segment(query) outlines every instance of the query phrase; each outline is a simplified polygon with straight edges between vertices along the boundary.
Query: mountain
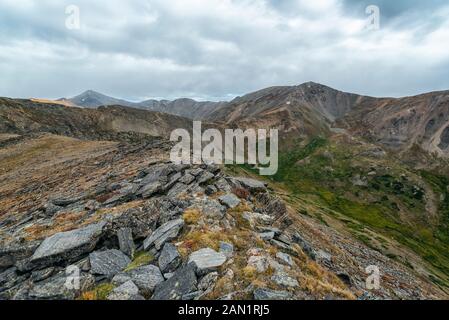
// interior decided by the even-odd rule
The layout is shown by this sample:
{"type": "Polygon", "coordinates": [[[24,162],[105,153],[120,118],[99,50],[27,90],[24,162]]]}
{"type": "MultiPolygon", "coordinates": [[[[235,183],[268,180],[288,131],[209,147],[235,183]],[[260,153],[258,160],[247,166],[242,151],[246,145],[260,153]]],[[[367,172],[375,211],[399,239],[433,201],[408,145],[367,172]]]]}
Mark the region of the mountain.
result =
{"type": "Polygon", "coordinates": [[[227,103],[223,102],[211,102],[209,101],[199,102],[192,99],[184,98],[171,101],[167,100],[148,100],[140,102],[131,102],[124,100],[113,98],[91,90],[89,90],[75,97],[68,99],[59,99],[59,102],[66,102],[78,106],[86,108],[97,108],[101,106],[116,105],[142,109],[151,111],[162,112],[187,118],[192,119],[202,119],[212,113],[227,103]]]}
{"type": "Polygon", "coordinates": [[[298,86],[272,87],[239,97],[228,103],[209,105],[188,99],[142,102],[145,106],[119,106],[79,107],[70,102],[0,98],[0,299],[155,299],[176,293],[178,298],[226,299],[446,299],[449,295],[449,229],[448,92],[435,92],[405,98],[377,98],[342,92],[317,83],[306,83],[298,86]],[[279,172],[272,176],[261,178],[251,166],[174,165],[168,160],[172,144],[167,139],[173,129],[180,128],[191,130],[193,118],[203,119],[205,127],[230,128],[280,128],[279,172]],[[64,290],[65,268],[70,265],[81,266],[82,291],[73,292],[64,290]],[[366,279],[376,267],[380,272],[380,287],[368,291],[366,279]],[[188,260],[198,261],[197,269],[187,267],[188,260]],[[190,110],[190,119],[168,113],[184,113],[190,110]],[[152,282],[140,281],[150,274],[152,282]]]}
{"type": "Polygon", "coordinates": [[[88,108],[96,108],[101,106],[116,105],[127,106],[132,107],[136,105],[134,103],[119,99],[113,98],[91,90],[88,90],[81,94],[69,99],[60,99],[60,101],[68,101],[77,106],[88,108]]]}
{"type": "Polygon", "coordinates": [[[366,138],[381,145],[386,148],[401,151],[407,151],[417,146],[427,151],[443,157],[449,157],[449,91],[435,92],[410,97],[398,98],[377,98],[342,92],[320,84],[310,82],[297,86],[267,88],[235,99],[207,116],[206,119],[221,122],[227,125],[246,127],[277,127],[285,134],[295,135],[299,134],[314,135],[321,134],[325,135],[336,129],[346,129],[354,135],[366,138]]]}

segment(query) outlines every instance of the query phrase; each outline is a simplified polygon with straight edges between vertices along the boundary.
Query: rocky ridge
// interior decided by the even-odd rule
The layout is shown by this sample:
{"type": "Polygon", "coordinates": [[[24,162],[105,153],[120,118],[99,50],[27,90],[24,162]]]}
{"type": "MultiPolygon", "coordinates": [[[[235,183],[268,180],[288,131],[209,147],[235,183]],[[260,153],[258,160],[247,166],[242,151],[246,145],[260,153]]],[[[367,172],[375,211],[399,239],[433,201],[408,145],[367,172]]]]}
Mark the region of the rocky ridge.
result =
{"type": "MultiPolygon", "coordinates": [[[[2,222],[0,229],[2,233],[0,257],[0,296],[4,299],[77,299],[139,300],[146,299],[164,300],[171,299],[287,299],[422,298],[440,294],[414,275],[360,244],[351,252],[358,257],[362,255],[356,250],[363,250],[364,258],[382,261],[396,277],[378,291],[367,291],[360,272],[346,267],[332,254],[323,250],[299,230],[287,205],[263,182],[249,178],[229,176],[216,166],[175,165],[161,159],[141,166],[126,178],[81,194],[54,194],[34,212],[29,213],[28,222],[39,219],[30,225],[51,225],[54,219],[65,212],[83,211],[86,215],[81,225],[74,225],[68,230],[30,239],[25,236],[27,228],[19,228],[17,223],[2,222]],[[75,274],[77,286],[69,286],[75,274]]],[[[359,270],[367,261],[360,261],[359,270]]]]}

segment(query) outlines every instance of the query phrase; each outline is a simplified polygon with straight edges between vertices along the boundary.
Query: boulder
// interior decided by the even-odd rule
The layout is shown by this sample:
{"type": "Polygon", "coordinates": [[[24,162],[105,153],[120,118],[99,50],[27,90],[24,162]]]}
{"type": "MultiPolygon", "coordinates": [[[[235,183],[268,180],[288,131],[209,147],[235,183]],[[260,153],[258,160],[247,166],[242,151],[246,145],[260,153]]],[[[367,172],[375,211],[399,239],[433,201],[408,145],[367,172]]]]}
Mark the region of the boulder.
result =
{"type": "Polygon", "coordinates": [[[192,175],[187,173],[183,177],[179,179],[179,183],[180,182],[187,185],[191,184],[194,180],[195,182],[195,176],[192,175]]]}
{"type": "Polygon", "coordinates": [[[217,272],[213,272],[208,274],[201,279],[198,284],[198,290],[199,290],[203,292],[209,292],[213,290],[218,279],[219,275],[217,272]]]}
{"type": "Polygon", "coordinates": [[[292,288],[299,287],[299,284],[297,280],[291,277],[286,273],[282,272],[276,272],[270,279],[278,285],[283,287],[292,288]]]}
{"type": "Polygon", "coordinates": [[[119,274],[114,277],[112,281],[115,284],[121,285],[122,284],[131,281],[138,287],[143,294],[148,295],[152,294],[156,287],[158,285],[164,281],[164,278],[159,269],[159,268],[153,265],[147,265],[149,266],[144,266],[125,272],[119,274]]]}
{"type": "Polygon", "coordinates": [[[232,194],[227,194],[225,195],[220,197],[219,199],[220,203],[226,206],[227,207],[232,209],[238,206],[241,202],[241,201],[236,195],[232,194]]]}
{"type": "Polygon", "coordinates": [[[194,264],[190,264],[179,269],[166,281],[162,283],[156,287],[155,292],[152,298],[154,300],[180,300],[186,295],[193,292],[197,292],[197,278],[195,272],[196,268],[194,264]]]}
{"type": "Polygon", "coordinates": [[[267,189],[266,184],[260,181],[248,178],[243,178],[237,177],[239,178],[233,178],[231,181],[238,186],[247,189],[252,193],[265,191],[267,189]]]}
{"type": "Polygon", "coordinates": [[[292,296],[289,292],[285,291],[278,291],[267,289],[259,288],[255,290],[254,290],[253,294],[254,296],[254,300],[260,300],[258,301],[269,300],[291,300],[292,296]]]}
{"type": "Polygon", "coordinates": [[[197,267],[196,271],[198,275],[203,275],[216,270],[225,263],[227,259],[225,255],[214,250],[210,248],[205,248],[192,253],[189,257],[188,263],[194,263],[197,267]]]}
{"type": "Polygon", "coordinates": [[[197,183],[201,185],[201,184],[205,184],[212,180],[215,176],[215,175],[207,171],[203,171],[201,175],[197,178],[197,183]]]}
{"type": "Polygon", "coordinates": [[[73,300],[82,292],[87,290],[93,286],[95,282],[94,276],[88,274],[84,274],[80,276],[80,284],[79,288],[75,288],[71,287],[69,282],[67,281],[67,277],[65,273],[61,273],[51,278],[33,285],[28,293],[28,298],[32,300],[73,300]]]}
{"type": "Polygon", "coordinates": [[[144,299],[139,293],[139,288],[131,281],[127,281],[127,282],[116,288],[111,292],[107,298],[109,300],[119,301],[136,300],[144,300],[144,299]]]}
{"type": "Polygon", "coordinates": [[[119,243],[120,250],[129,257],[131,258],[134,256],[135,250],[135,245],[133,240],[132,229],[130,228],[122,228],[117,231],[117,236],[119,243]]]}
{"type": "Polygon", "coordinates": [[[273,232],[265,232],[263,233],[259,233],[259,237],[263,240],[267,241],[273,239],[275,237],[275,233],[273,232]]]}
{"type": "Polygon", "coordinates": [[[234,251],[234,247],[231,243],[223,242],[221,240],[220,245],[220,253],[224,254],[227,258],[231,258],[233,255],[234,251]]]}
{"type": "Polygon", "coordinates": [[[181,257],[177,249],[173,244],[167,243],[166,243],[163,248],[158,260],[159,266],[160,269],[162,273],[170,273],[177,269],[181,262],[181,257]]]}
{"type": "Polygon", "coordinates": [[[91,268],[91,273],[95,275],[101,275],[106,277],[111,278],[115,275],[120,272],[130,264],[131,260],[125,254],[118,250],[112,248],[112,250],[92,252],[89,256],[91,268]]]}
{"type": "Polygon", "coordinates": [[[62,262],[72,262],[84,254],[92,251],[95,247],[103,231],[106,222],[102,222],[79,229],[66,232],[58,233],[44,240],[35,252],[31,258],[28,267],[42,268],[62,262]]]}
{"type": "Polygon", "coordinates": [[[277,252],[276,257],[283,263],[289,266],[294,266],[294,262],[292,257],[289,255],[285,253],[281,252],[277,252]]]}
{"type": "Polygon", "coordinates": [[[144,242],[144,250],[148,250],[154,246],[159,251],[163,245],[167,242],[172,240],[177,237],[180,231],[184,225],[184,219],[177,219],[166,223],[154,231],[144,242]]]}

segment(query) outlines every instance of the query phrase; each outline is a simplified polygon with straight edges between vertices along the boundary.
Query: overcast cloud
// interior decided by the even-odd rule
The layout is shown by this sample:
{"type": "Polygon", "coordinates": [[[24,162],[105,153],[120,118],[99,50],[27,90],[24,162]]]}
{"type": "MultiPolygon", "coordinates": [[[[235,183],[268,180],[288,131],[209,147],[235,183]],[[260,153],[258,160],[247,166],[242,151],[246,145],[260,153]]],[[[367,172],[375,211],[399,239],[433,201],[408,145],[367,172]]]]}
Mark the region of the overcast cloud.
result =
{"type": "Polygon", "coordinates": [[[0,96],[56,98],[73,96],[87,89],[93,89],[112,96],[138,101],[149,98],[189,97],[214,100],[225,99],[273,85],[294,85],[309,81],[319,82],[346,91],[377,96],[404,96],[428,91],[449,89],[449,3],[444,0],[313,0],[110,0],[106,1],[70,0],[0,0],[0,96]],[[366,30],[366,9],[370,4],[380,7],[380,30],[366,30]],[[73,4],[80,8],[80,30],[66,29],[66,7],[73,4]]]}

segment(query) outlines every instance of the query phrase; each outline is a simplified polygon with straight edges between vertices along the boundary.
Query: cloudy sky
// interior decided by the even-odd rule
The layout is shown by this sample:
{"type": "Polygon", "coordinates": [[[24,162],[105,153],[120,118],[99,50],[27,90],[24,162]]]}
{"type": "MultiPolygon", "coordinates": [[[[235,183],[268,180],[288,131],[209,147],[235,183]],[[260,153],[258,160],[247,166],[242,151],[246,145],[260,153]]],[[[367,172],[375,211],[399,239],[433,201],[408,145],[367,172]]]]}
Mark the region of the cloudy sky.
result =
{"type": "Polygon", "coordinates": [[[73,96],[90,88],[112,96],[138,101],[148,98],[194,97],[202,99],[223,100],[272,85],[294,85],[309,81],[319,82],[342,90],[377,96],[404,96],[428,91],[449,89],[449,2],[445,0],[178,0],[78,0],[0,0],[0,96],[56,98],[73,96]],[[380,29],[375,31],[373,11],[365,11],[370,4],[380,8],[380,29]],[[70,5],[79,7],[79,28],[76,28],[76,13],[70,5]]]}

